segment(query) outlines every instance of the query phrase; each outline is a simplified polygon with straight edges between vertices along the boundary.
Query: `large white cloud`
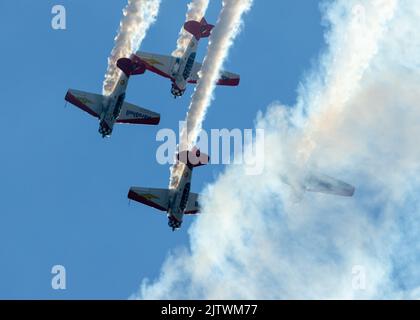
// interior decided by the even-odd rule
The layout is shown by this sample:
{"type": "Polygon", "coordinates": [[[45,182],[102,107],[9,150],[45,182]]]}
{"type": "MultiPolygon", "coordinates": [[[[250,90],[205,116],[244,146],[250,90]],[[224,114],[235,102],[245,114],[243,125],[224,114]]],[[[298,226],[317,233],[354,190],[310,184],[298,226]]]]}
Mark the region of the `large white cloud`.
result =
{"type": "Polygon", "coordinates": [[[160,277],[153,281],[143,281],[138,298],[264,298],[268,299],[309,298],[420,298],[420,238],[418,234],[420,227],[420,149],[417,144],[420,134],[420,38],[416,36],[420,15],[417,0],[338,0],[323,6],[324,16],[330,27],[326,35],[328,50],[323,54],[318,67],[304,81],[299,90],[298,104],[291,109],[275,102],[257,120],[257,127],[265,129],[265,173],[259,176],[246,176],[244,166],[229,167],[204,193],[204,214],[197,219],[189,231],[191,248],[172,252],[163,266],[160,277]],[[293,189],[281,183],[280,176],[286,173],[293,177],[306,168],[311,168],[352,183],[358,188],[354,198],[343,198],[317,194],[306,194],[300,202],[294,201],[293,189]],[[360,290],[353,284],[361,269],[365,275],[365,290],[360,290]]]}

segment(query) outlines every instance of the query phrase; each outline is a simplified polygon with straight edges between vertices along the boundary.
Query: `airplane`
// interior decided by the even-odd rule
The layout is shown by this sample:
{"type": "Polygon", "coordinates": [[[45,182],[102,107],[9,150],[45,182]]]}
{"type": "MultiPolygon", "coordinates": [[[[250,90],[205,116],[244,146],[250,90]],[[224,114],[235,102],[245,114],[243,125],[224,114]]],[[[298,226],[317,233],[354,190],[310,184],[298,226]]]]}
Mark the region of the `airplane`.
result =
{"type": "Polygon", "coordinates": [[[121,58],[117,61],[117,65],[121,72],[115,87],[109,96],[105,96],[77,90],[69,89],[65,97],[65,100],[100,120],[99,131],[103,138],[111,136],[115,122],[116,123],[155,125],[159,124],[160,118],[159,114],[143,108],[131,104],[124,101],[129,78],[133,75],[143,74],[146,69],[144,64],[134,55],[129,58],[121,58]]]}
{"type": "Polygon", "coordinates": [[[201,153],[199,149],[194,148],[190,151],[184,151],[179,153],[177,157],[179,161],[185,164],[180,180],[176,188],[172,189],[159,189],[136,187],[131,187],[128,194],[128,198],[167,213],[169,227],[174,231],[180,228],[183,220],[184,215],[194,215],[200,213],[200,208],[198,200],[199,196],[198,194],[190,192],[191,182],[193,169],[200,166],[208,164],[209,160],[209,156],[203,153],[201,153]]]}
{"type": "Polygon", "coordinates": [[[282,182],[290,186],[293,190],[297,192],[299,198],[303,192],[314,192],[346,197],[352,197],[355,192],[355,187],[349,184],[342,181],[323,174],[318,173],[314,172],[307,172],[299,179],[291,179],[284,175],[280,177],[282,182]]]}
{"type": "MultiPolygon", "coordinates": [[[[196,21],[189,21],[184,24],[184,29],[193,35],[193,36],[183,56],[179,58],[178,57],[168,56],[138,51],[136,54],[146,66],[146,69],[163,77],[168,78],[172,81],[172,85],[171,92],[174,98],[181,97],[184,93],[186,89],[187,83],[196,84],[199,78],[199,72],[203,65],[195,62],[199,40],[210,36],[212,30],[215,26],[207,23],[204,17],[200,22],[196,21]]],[[[240,76],[231,72],[221,71],[221,77],[217,83],[218,85],[231,86],[238,86],[240,81],[240,76]]]]}

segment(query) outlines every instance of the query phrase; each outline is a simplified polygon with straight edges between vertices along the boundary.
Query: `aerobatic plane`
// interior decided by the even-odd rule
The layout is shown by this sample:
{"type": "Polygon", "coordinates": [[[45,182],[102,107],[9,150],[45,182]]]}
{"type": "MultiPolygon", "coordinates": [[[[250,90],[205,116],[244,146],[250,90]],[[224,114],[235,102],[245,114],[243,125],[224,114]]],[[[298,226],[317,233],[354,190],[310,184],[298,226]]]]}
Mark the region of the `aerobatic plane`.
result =
{"type": "Polygon", "coordinates": [[[131,187],[128,194],[128,198],[141,203],[165,212],[167,212],[169,226],[173,231],[180,228],[183,220],[183,215],[193,215],[199,213],[200,209],[198,201],[199,195],[194,193],[190,192],[191,183],[193,168],[207,164],[209,161],[209,156],[201,152],[196,147],[191,151],[183,151],[178,154],[178,161],[179,161],[185,164],[183,171],[176,188],[172,189],[159,189],[147,188],[131,187]]]}
{"type": "MultiPolygon", "coordinates": [[[[144,62],[146,69],[159,75],[170,79],[172,82],[171,94],[176,98],[182,96],[186,89],[187,83],[191,83],[196,84],[199,78],[199,72],[203,65],[195,62],[199,40],[203,38],[209,37],[214,26],[210,24],[209,25],[204,17],[200,22],[196,21],[189,21],[184,24],[184,29],[193,35],[193,36],[183,56],[181,58],[137,51],[136,55],[144,62]]],[[[221,77],[217,83],[218,85],[231,86],[237,86],[240,81],[240,76],[236,74],[224,71],[221,71],[221,77]]]]}
{"type": "Polygon", "coordinates": [[[312,192],[328,194],[339,196],[347,197],[351,197],[354,195],[355,189],[353,186],[340,180],[330,177],[326,175],[312,172],[308,172],[299,179],[294,180],[289,178],[285,175],[281,175],[281,180],[286,184],[296,191],[299,197],[303,192],[312,192]]]}
{"type": "Polygon", "coordinates": [[[117,61],[117,65],[121,72],[115,87],[110,95],[106,96],[85,92],[77,90],[69,89],[65,97],[65,100],[78,107],[93,116],[99,119],[100,123],[99,128],[99,133],[104,137],[111,135],[115,123],[137,124],[156,125],[160,123],[160,115],[156,113],[129,103],[124,102],[129,78],[133,75],[143,74],[146,71],[145,66],[134,54],[129,58],[122,58],[117,61]]]}

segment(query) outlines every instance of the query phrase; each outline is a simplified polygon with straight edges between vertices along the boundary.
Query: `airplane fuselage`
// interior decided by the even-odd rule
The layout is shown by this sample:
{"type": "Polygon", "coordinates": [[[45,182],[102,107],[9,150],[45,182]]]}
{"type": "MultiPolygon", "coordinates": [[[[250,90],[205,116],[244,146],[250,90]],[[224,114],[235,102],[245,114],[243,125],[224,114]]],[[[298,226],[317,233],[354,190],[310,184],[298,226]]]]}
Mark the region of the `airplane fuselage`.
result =
{"type": "Polygon", "coordinates": [[[110,95],[105,98],[103,111],[100,116],[100,123],[99,132],[103,137],[111,135],[114,125],[121,111],[124,102],[129,78],[124,72],[120,72],[120,75],[115,87],[110,95]]]}
{"type": "Polygon", "coordinates": [[[182,96],[185,91],[187,86],[187,82],[190,76],[195,62],[197,51],[199,41],[193,36],[184,54],[181,58],[177,58],[175,63],[172,69],[172,73],[171,75],[173,80],[172,84],[171,93],[176,97],[182,96]]]}
{"type": "Polygon", "coordinates": [[[168,222],[169,226],[175,229],[179,228],[182,223],[183,217],[188,201],[190,193],[192,172],[192,168],[190,169],[186,164],[179,182],[176,188],[171,190],[169,202],[168,217],[168,222]]]}

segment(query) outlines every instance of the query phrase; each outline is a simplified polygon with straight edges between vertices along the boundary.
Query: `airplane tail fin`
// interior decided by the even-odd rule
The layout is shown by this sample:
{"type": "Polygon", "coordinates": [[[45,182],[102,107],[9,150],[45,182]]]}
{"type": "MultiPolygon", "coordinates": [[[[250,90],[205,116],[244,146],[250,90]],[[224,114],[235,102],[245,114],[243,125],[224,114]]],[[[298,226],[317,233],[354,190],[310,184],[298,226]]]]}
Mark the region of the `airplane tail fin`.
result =
{"type": "Polygon", "coordinates": [[[122,70],[125,74],[128,77],[132,75],[139,75],[145,73],[146,69],[146,66],[137,56],[133,55],[129,58],[120,58],[117,62],[117,64],[118,68],[122,70]]]}
{"type": "Polygon", "coordinates": [[[206,38],[210,36],[211,32],[214,27],[214,25],[208,24],[205,18],[201,18],[203,19],[200,22],[196,21],[189,21],[184,24],[184,29],[190,33],[198,40],[202,38],[206,38]]]}
{"type": "Polygon", "coordinates": [[[191,151],[183,151],[177,154],[177,160],[187,165],[190,169],[208,164],[210,160],[210,157],[206,154],[202,153],[198,148],[194,147],[191,151]]]}

